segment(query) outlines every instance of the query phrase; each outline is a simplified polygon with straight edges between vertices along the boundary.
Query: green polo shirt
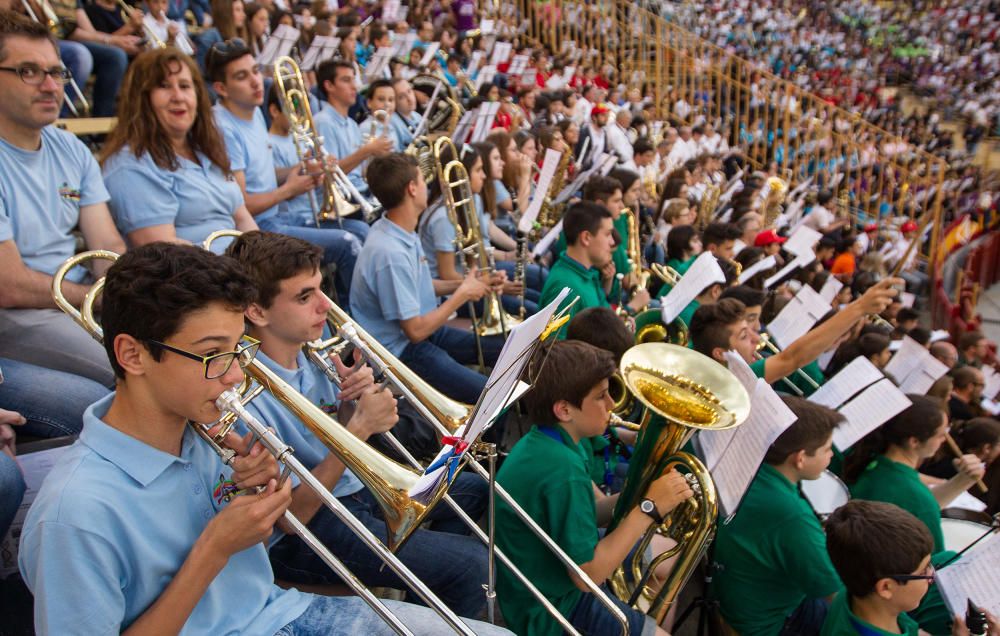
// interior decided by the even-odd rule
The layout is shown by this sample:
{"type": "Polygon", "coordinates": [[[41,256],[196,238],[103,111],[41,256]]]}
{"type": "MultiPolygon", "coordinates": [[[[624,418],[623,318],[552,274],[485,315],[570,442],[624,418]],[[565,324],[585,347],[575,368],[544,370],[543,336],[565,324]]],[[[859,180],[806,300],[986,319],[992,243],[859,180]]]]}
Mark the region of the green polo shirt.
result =
{"type": "MultiPolygon", "coordinates": [[[[888,635],[894,633],[882,630],[859,618],[851,611],[846,590],[842,590],[835,598],[825,619],[820,636],[855,636],[888,635]]],[[[916,636],[919,632],[918,624],[905,613],[901,613],[896,620],[901,634],[908,636],[916,636]]]]}
{"type": "MultiPolygon", "coordinates": [[[[613,220],[613,226],[619,233],[621,240],[613,252],[613,260],[615,264],[616,272],[626,275],[632,271],[627,252],[628,220],[626,214],[621,214],[617,220],[613,220]]],[[[556,254],[560,257],[566,252],[567,246],[567,240],[564,232],[561,231],[555,246],[556,254]]],[[[609,296],[617,301],[620,296],[620,284],[616,278],[613,283],[611,292],[609,296]]]]}
{"type": "Polygon", "coordinates": [[[749,365],[755,376],[762,379],[765,378],[766,364],[766,358],[760,358],[749,365]]]}
{"type": "Polygon", "coordinates": [[[853,498],[890,503],[894,504],[916,516],[928,527],[934,539],[934,552],[944,551],[944,541],[941,522],[941,509],[929,488],[920,481],[918,470],[880,455],[867,466],[850,490],[853,498]]]}
{"type": "MultiPolygon", "coordinates": [[[[535,426],[514,446],[498,473],[497,481],[563,550],[578,564],[592,561],[599,538],[593,489],[583,450],[560,426],[547,429],[558,434],[559,442],[535,426]]],[[[496,506],[496,543],[563,615],[568,616],[583,594],[573,583],[565,567],[520,520],[503,500],[498,499],[496,506]]],[[[505,566],[498,561],[497,587],[501,610],[509,628],[516,633],[537,636],[558,636],[562,631],[559,625],[505,566]]]]}
{"type": "Polygon", "coordinates": [[[678,318],[682,320],[685,326],[690,327],[693,316],[696,310],[701,306],[698,300],[693,300],[679,313],[678,318]]]}
{"type": "Polygon", "coordinates": [[[722,566],[713,579],[713,590],[724,619],[742,636],[778,634],[787,617],[807,598],[822,598],[833,594],[843,586],[829,559],[823,529],[808,503],[799,493],[796,486],[769,464],[763,464],[745,495],[738,512],[728,525],[720,521],[715,544],[715,560],[722,566]]]}
{"type": "MultiPolygon", "coordinates": [[[[577,297],[581,298],[570,310],[569,314],[570,320],[580,310],[591,307],[610,307],[608,301],[601,284],[600,271],[592,267],[587,267],[569,256],[563,253],[552,267],[542,289],[539,305],[544,307],[554,300],[564,287],[569,287],[571,291],[560,307],[561,309],[573,301],[577,297]]],[[[560,339],[565,338],[566,327],[564,325],[557,334],[560,339]]]]}

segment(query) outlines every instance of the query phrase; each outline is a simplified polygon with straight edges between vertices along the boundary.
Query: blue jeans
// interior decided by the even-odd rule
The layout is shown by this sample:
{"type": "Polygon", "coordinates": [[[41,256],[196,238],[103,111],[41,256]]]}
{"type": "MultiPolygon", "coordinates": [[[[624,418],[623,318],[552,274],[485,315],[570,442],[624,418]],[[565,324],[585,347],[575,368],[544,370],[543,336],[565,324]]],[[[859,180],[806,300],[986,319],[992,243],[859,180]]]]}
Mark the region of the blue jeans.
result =
{"type": "MultiPolygon", "coordinates": [[[[399,359],[437,389],[453,399],[469,404],[475,404],[486,385],[487,377],[465,366],[478,363],[475,338],[472,332],[445,326],[436,331],[427,339],[418,343],[408,343],[399,359]]],[[[481,339],[485,363],[489,366],[494,365],[505,341],[500,337],[492,336],[481,339]]]]}
{"type": "Polygon", "coordinates": [[[19,412],[27,419],[26,424],[18,427],[18,433],[47,438],[79,434],[82,428],[82,416],[87,407],[110,393],[109,389],[99,383],[84,377],[15,360],[0,358],[0,367],[4,375],[4,381],[0,385],[0,408],[19,412]]]}
{"type": "Polygon", "coordinates": [[[196,50],[195,57],[199,67],[202,70],[203,76],[207,77],[205,62],[208,52],[215,43],[223,41],[217,29],[213,28],[207,28],[197,34],[190,35],[190,39],[193,41],[196,50]]]}
{"type": "MultiPolygon", "coordinates": [[[[585,636],[590,635],[621,634],[621,625],[593,593],[584,593],[567,618],[574,627],[585,636]]],[[[608,589],[607,585],[601,585],[603,590],[624,613],[628,622],[630,635],[639,636],[650,636],[655,633],[656,625],[654,620],[650,617],[622,602],[608,589]]]]}
{"type": "Polygon", "coordinates": [[[829,610],[829,603],[823,598],[814,599],[806,598],[786,620],[783,626],[779,636],[805,636],[819,633],[829,610]]]}
{"type": "Polygon", "coordinates": [[[124,50],[116,47],[93,42],[78,42],[61,40],[58,45],[64,64],[70,69],[77,84],[83,90],[92,71],[96,73],[92,109],[92,117],[109,117],[115,114],[116,99],[128,64],[128,58],[124,50]]]}
{"type": "Polygon", "coordinates": [[[0,539],[5,536],[11,524],[22,501],[26,486],[20,469],[14,460],[4,453],[0,452],[0,539]]]}
{"type": "MultiPolygon", "coordinates": [[[[429,529],[416,529],[398,552],[401,561],[458,615],[476,617],[486,605],[482,586],[487,581],[487,556],[485,546],[476,538],[468,536],[469,529],[446,503],[439,502],[427,516],[429,529]]],[[[407,589],[407,585],[389,568],[329,509],[322,506],[307,526],[366,586],[407,589]]],[[[290,582],[304,584],[333,584],[341,581],[318,556],[295,535],[289,535],[280,540],[271,550],[270,555],[276,577],[290,582]]],[[[478,520],[484,513],[488,500],[488,484],[476,475],[460,473],[449,490],[452,497],[473,520],[478,520]]],[[[353,515],[385,543],[387,537],[383,514],[376,501],[366,488],[354,494],[339,498],[353,515]]],[[[421,600],[414,596],[411,602],[423,604],[421,600]]]]}
{"type": "Polygon", "coordinates": [[[356,261],[362,245],[362,240],[352,233],[346,231],[347,224],[345,220],[345,230],[329,228],[329,229],[287,224],[277,216],[272,216],[259,223],[260,229],[288,235],[316,245],[323,249],[323,264],[336,264],[336,276],[335,281],[339,306],[349,307],[349,291],[356,261]]]}
{"type": "MultiPolygon", "coordinates": [[[[390,636],[396,633],[359,597],[343,596],[314,596],[312,602],[303,614],[279,630],[275,636],[390,636]]],[[[435,612],[424,607],[390,600],[382,600],[383,604],[417,636],[436,636],[453,632],[435,612]]],[[[510,635],[509,631],[486,623],[464,619],[475,633],[484,636],[510,635]]]]}

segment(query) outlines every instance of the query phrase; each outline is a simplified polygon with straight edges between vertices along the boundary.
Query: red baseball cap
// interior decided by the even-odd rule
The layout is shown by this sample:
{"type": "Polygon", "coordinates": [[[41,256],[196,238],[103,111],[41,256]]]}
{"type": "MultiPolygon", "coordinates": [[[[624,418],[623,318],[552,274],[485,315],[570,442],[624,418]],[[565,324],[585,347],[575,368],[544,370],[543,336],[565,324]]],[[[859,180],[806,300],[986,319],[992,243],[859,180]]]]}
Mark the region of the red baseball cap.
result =
{"type": "Polygon", "coordinates": [[[597,116],[601,114],[605,114],[611,112],[608,104],[602,102],[596,104],[593,106],[590,114],[592,118],[597,116]]]}
{"type": "Polygon", "coordinates": [[[900,229],[902,233],[915,232],[918,228],[916,223],[912,221],[907,221],[902,224],[900,229]]]}
{"type": "Polygon", "coordinates": [[[762,247],[776,243],[778,244],[782,244],[787,241],[786,237],[779,236],[775,230],[771,229],[758,233],[754,241],[754,247],[762,247]]]}
{"type": "Polygon", "coordinates": [[[878,225],[875,223],[869,223],[864,226],[864,232],[873,232],[878,230],[878,225]]]}

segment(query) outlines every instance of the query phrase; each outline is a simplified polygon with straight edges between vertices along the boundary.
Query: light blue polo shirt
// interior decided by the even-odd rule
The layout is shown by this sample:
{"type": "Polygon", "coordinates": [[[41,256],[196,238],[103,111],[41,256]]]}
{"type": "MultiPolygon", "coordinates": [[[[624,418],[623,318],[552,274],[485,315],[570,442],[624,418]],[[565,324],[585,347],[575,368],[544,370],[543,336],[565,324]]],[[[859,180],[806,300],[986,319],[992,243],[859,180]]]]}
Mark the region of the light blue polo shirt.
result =
{"type": "MultiPolygon", "coordinates": [[[[359,124],[349,117],[343,116],[331,106],[322,110],[314,116],[314,123],[323,140],[324,149],[338,159],[346,157],[357,151],[363,144],[363,136],[359,124]]],[[[363,177],[363,162],[348,173],[348,177],[352,183],[360,192],[364,193],[368,191],[368,186],[363,177]]]]}
{"type": "Polygon", "coordinates": [[[408,232],[384,216],[373,224],[369,235],[358,257],[352,280],[350,303],[352,314],[359,324],[392,353],[398,357],[409,342],[398,322],[423,315],[437,307],[429,265],[416,232],[408,232]]]}
{"type": "MultiPolygon", "coordinates": [[[[279,203],[279,218],[284,224],[302,227],[306,226],[315,227],[315,219],[307,192],[279,203]]],[[[268,133],[271,152],[274,163],[277,168],[286,168],[297,165],[299,161],[295,143],[291,135],[281,136],[268,133]]],[[[317,205],[322,203],[322,194],[317,190],[317,205]]]]}
{"type": "MultiPolygon", "coordinates": [[[[455,242],[456,234],[454,225],[450,220],[444,205],[439,205],[426,214],[426,219],[422,216],[418,227],[421,243],[424,253],[428,255],[428,262],[433,279],[439,278],[436,252],[455,252],[456,270],[460,273],[464,271],[464,266],[460,264],[455,242]]],[[[474,195],[480,215],[481,227],[488,228],[489,217],[482,212],[480,195],[474,195]]],[[[486,245],[490,245],[487,229],[484,233],[484,241],[486,245]]]]}
{"type": "MultiPolygon", "coordinates": [[[[265,391],[252,400],[247,406],[248,410],[257,416],[259,420],[274,428],[283,441],[294,448],[295,455],[309,470],[313,470],[331,452],[324,443],[318,438],[296,417],[277,401],[270,392],[265,391]]],[[[262,363],[306,398],[334,417],[340,404],[339,391],[323,373],[300,352],[296,361],[299,368],[292,370],[284,368],[259,351],[255,359],[262,363]]],[[[349,496],[363,489],[364,485],[349,469],[345,469],[332,492],[335,497],[349,496]]],[[[248,431],[241,423],[241,435],[248,431]]]]}
{"type": "Polygon", "coordinates": [[[179,168],[173,171],[157,166],[149,152],[137,158],[127,145],[105,162],[103,174],[111,195],[111,211],[119,231],[126,236],[134,231],[157,225],[173,225],[179,238],[198,244],[214,231],[235,228],[234,213],[243,203],[243,195],[235,178],[226,176],[207,156],[198,153],[198,163],[178,156],[179,168]]]}
{"type": "MultiPolygon", "coordinates": [[[[107,202],[109,198],[98,165],[89,149],[74,135],[50,125],[42,129],[40,149],[33,151],[20,149],[0,139],[0,241],[14,240],[24,264],[31,269],[51,275],[75,252],[76,238],[70,233],[79,221],[81,207],[107,202]]],[[[82,268],[77,268],[69,279],[79,282],[87,272],[82,268]]]]}
{"type": "MultiPolygon", "coordinates": [[[[212,518],[225,507],[230,471],[194,430],[185,430],[180,456],[164,453],[102,422],[114,398],[113,393],[86,409],[82,433],[46,478],[28,514],[20,542],[19,568],[35,599],[35,626],[39,633],[92,635],[119,633],[136,620],[163,592],[212,518]]],[[[312,598],[295,590],[282,590],[273,584],[273,573],[262,543],[232,555],[201,597],[184,626],[181,634],[248,634],[269,636],[302,614],[312,598]]]]}
{"type": "Polygon", "coordinates": [[[511,199],[511,194],[501,179],[493,179],[494,184],[495,196],[497,206],[511,199]]]}
{"type": "Polygon", "coordinates": [[[396,148],[400,151],[404,150],[413,142],[413,133],[420,124],[421,116],[414,111],[408,118],[397,112],[390,119],[391,124],[396,140],[396,148]]]}
{"type": "Polygon", "coordinates": [[[385,125],[379,123],[370,116],[358,125],[363,137],[374,135],[375,137],[386,136],[393,142],[392,152],[400,151],[406,147],[400,148],[397,144],[397,139],[391,124],[391,118],[389,124],[385,125]]]}
{"type": "MultiPolygon", "coordinates": [[[[248,194],[254,194],[275,191],[278,187],[275,166],[270,149],[269,132],[260,108],[255,108],[252,121],[246,121],[235,116],[219,102],[213,108],[213,114],[216,124],[223,135],[232,171],[244,171],[246,190],[248,194]]],[[[257,223],[278,213],[278,206],[276,205],[254,216],[257,223]]]]}

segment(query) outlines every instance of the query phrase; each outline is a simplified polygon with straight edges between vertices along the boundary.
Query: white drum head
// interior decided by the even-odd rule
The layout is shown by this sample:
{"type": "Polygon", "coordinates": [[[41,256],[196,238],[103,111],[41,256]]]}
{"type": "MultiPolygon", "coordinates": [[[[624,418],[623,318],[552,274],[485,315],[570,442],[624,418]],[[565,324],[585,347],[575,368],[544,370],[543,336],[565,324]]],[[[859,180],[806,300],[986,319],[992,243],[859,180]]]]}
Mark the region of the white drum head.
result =
{"type": "Polygon", "coordinates": [[[989,526],[982,524],[970,521],[958,519],[942,518],[942,529],[944,537],[945,549],[956,552],[959,552],[967,547],[989,530],[989,526]]]}
{"type": "Polygon", "coordinates": [[[816,513],[825,518],[838,508],[849,501],[850,495],[847,486],[835,475],[827,469],[817,480],[804,480],[800,482],[803,494],[812,506],[816,513]]]}

